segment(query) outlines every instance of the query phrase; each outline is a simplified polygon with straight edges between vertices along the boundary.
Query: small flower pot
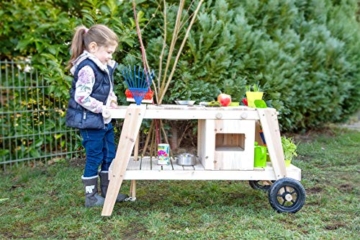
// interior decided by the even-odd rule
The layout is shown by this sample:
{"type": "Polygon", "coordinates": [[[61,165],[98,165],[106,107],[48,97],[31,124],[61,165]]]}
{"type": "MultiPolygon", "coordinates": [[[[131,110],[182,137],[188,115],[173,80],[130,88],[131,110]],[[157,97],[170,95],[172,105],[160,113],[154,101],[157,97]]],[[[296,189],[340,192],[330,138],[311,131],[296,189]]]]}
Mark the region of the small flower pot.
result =
{"type": "Polygon", "coordinates": [[[262,100],[263,94],[263,92],[246,92],[247,101],[248,103],[248,107],[256,108],[254,107],[256,107],[254,101],[257,100],[262,100]]]}
{"type": "Polygon", "coordinates": [[[285,166],[288,167],[291,165],[291,160],[285,160],[285,166]]]}

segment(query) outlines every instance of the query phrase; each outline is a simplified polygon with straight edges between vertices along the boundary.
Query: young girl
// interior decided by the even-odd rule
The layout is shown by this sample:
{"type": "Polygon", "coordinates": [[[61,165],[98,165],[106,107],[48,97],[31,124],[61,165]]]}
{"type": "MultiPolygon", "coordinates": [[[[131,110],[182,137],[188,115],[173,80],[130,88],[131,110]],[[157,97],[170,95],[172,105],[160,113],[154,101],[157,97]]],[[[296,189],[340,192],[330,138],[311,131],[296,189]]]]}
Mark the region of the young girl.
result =
{"type": "MultiPolygon", "coordinates": [[[[106,26],[98,24],[88,29],[83,26],[77,28],[72,40],[71,49],[71,58],[68,65],[74,78],[70,92],[70,98],[66,115],[66,126],[80,129],[80,133],[83,139],[82,143],[86,152],[86,161],[85,168],[82,179],[85,189],[85,207],[99,206],[103,205],[109,183],[108,176],[108,170],[111,163],[115,156],[115,149],[114,132],[110,117],[107,108],[117,107],[117,98],[113,91],[113,72],[117,65],[112,59],[112,55],[116,50],[118,43],[118,39],[116,34],[106,26]],[[100,176],[101,196],[98,193],[98,175],[100,176]],[[100,166],[100,172],[98,172],[100,166]]],[[[125,201],[128,196],[123,194],[118,194],[117,201],[125,201]]]]}

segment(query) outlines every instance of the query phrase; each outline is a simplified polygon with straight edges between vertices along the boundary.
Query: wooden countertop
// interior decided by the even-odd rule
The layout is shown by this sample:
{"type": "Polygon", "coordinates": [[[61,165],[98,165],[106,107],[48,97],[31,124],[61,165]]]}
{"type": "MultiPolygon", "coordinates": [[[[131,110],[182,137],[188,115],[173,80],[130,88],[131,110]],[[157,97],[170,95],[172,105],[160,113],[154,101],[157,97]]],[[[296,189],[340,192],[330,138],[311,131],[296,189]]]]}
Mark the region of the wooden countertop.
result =
{"type": "MultiPolygon", "coordinates": [[[[171,119],[175,120],[198,119],[212,119],[235,120],[259,120],[259,116],[258,112],[256,108],[250,108],[245,106],[231,107],[208,107],[200,105],[189,106],[185,105],[164,105],[144,104],[146,108],[145,112],[144,119],[171,119]]],[[[115,109],[110,109],[111,117],[115,119],[121,119],[125,118],[126,111],[129,106],[120,106],[115,109]]],[[[274,112],[276,115],[276,110],[272,109],[274,112]]]]}

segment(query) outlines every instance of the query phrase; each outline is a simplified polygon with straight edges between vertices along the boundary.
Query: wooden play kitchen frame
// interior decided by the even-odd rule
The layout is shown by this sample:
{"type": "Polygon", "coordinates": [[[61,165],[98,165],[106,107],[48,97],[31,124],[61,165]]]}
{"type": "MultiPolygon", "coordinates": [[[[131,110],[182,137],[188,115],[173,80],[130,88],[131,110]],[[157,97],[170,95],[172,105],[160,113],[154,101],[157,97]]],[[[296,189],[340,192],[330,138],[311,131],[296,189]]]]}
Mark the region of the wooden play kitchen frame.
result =
{"type": "Polygon", "coordinates": [[[123,126],[115,158],[109,170],[109,178],[110,182],[102,212],[102,216],[111,216],[117,196],[121,187],[123,180],[131,180],[130,191],[131,198],[136,199],[136,180],[248,180],[251,187],[268,191],[270,205],[279,212],[296,212],[301,209],[305,201],[305,191],[300,182],[301,178],[301,170],[293,165],[285,167],[284,157],[276,109],[271,108],[257,109],[244,106],[234,107],[217,107],[170,105],[138,105],[132,104],[128,106],[121,106],[116,109],[110,109],[111,117],[115,119],[124,119],[123,126]],[[150,156],[139,158],[137,154],[137,146],[136,142],[143,119],[194,120],[198,120],[198,151],[199,160],[195,166],[179,166],[172,160],[170,165],[157,165],[157,156],[150,156]],[[254,141],[262,142],[258,131],[260,124],[263,132],[271,161],[263,168],[254,168],[254,141]],[[262,180],[272,184],[269,185],[261,185],[262,180]]]}

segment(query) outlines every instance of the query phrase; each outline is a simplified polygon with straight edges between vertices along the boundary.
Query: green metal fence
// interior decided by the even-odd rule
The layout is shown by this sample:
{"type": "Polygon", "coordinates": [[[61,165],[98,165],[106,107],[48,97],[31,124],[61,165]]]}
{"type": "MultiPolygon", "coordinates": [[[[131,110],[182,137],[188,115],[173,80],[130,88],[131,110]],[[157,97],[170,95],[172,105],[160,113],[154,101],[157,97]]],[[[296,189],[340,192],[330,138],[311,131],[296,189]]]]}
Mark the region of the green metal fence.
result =
{"type": "Polygon", "coordinates": [[[65,127],[64,120],[67,100],[56,96],[56,86],[50,86],[46,84],[43,77],[39,75],[37,71],[32,69],[27,62],[20,62],[0,61],[0,123],[1,127],[0,136],[0,165],[6,166],[15,164],[19,162],[44,160],[44,161],[64,159],[76,157],[84,153],[81,147],[81,140],[76,130],[65,127]]]}

